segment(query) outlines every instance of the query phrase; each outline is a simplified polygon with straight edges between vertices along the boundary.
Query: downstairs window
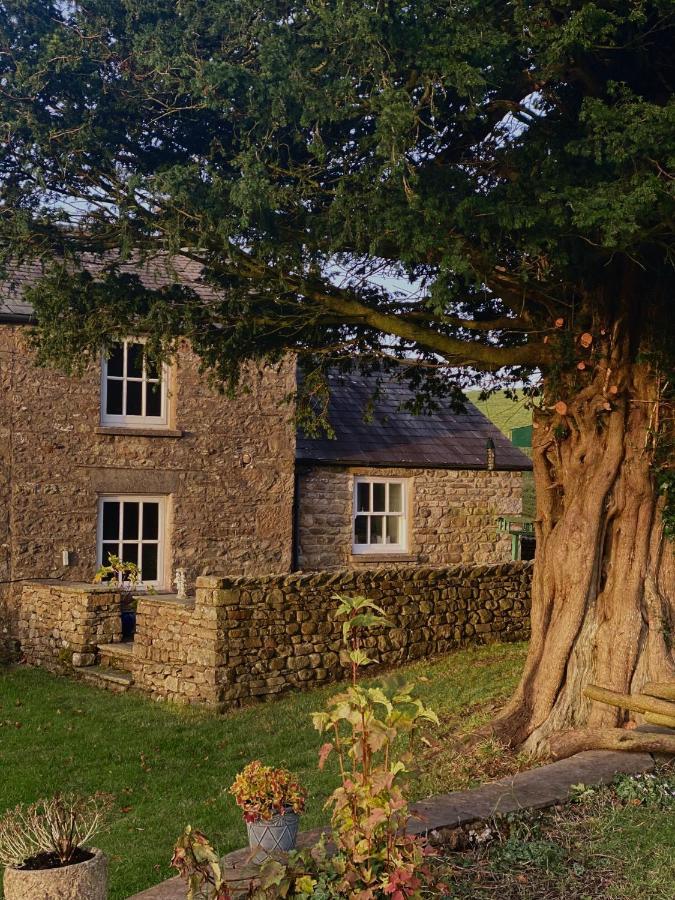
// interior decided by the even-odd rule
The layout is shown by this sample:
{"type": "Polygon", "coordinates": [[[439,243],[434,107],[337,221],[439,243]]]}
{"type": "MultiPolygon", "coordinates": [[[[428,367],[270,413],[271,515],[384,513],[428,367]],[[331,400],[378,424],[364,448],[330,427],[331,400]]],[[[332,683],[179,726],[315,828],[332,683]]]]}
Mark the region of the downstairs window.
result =
{"type": "Polygon", "coordinates": [[[122,495],[101,497],[99,501],[97,560],[99,566],[108,564],[110,555],[115,555],[125,562],[137,565],[144,586],[160,587],[164,580],[166,497],[141,497],[122,495]]]}
{"type": "Polygon", "coordinates": [[[407,503],[406,480],[370,477],[356,477],[354,483],[353,522],[353,538],[352,549],[355,554],[380,553],[396,553],[407,552],[407,503]]]}

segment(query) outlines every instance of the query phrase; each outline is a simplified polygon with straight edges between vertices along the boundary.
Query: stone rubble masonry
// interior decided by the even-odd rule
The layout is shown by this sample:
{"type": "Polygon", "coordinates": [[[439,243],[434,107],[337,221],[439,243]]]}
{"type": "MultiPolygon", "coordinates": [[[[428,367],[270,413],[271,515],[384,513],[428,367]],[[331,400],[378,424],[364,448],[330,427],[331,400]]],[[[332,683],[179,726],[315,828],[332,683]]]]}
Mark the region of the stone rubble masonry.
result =
{"type": "Polygon", "coordinates": [[[378,556],[375,564],[396,559],[434,565],[467,564],[505,562],[511,560],[511,540],[508,534],[496,532],[496,518],[501,515],[519,515],[522,511],[522,472],[506,471],[420,469],[322,466],[299,470],[298,535],[300,568],[306,570],[322,570],[355,566],[373,567],[373,555],[352,555],[352,508],[355,476],[402,477],[407,481],[409,548],[404,557],[378,556]]]}
{"type": "Polygon", "coordinates": [[[106,586],[88,584],[66,583],[54,580],[23,584],[19,616],[19,631],[22,654],[28,664],[43,667],[52,671],[61,671],[69,666],[78,668],[93,665],[96,661],[97,647],[101,644],[118,642],[122,639],[119,591],[106,586]]]}
{"type": "Polygon", "coordinates": [[[27,342],[27,328],[0,324],[0,645],[16,637],[18,601],[23,581],[38,579],[91,582],[96,570],[97,505],[100,494],[141,494],[166,496],[168,507],[168,556],[163,589],[171,590],[171,576],[176,567],[186,567],[189,585],[201,574],[223,572],[239,575],[291,571],[295,446],[293,406],[286,401],[295,385],[295,363],[290,357],[276,366],[246,368],[242,390],[230,398],[213,389],[199,369],[199,361],[186,345],[180,348],[169,385],[170,427],[166,432],[108,430],[100,426],[100,365],[92,364],[80,378],[36,366],[27,342]],[[62,550],[70,552],[70,566],[63,566],[62,550]]]}
{"type": "MultiPolygon", "coordinates": [[[[304,689],[343,679],[347,671],[341,640],[341,623],[335,620],[336,593],[364,595],[380,604],[394,626],[369,635],[364,642],[372,658],[381,666],[391,667],[419,659],[433,657],[466,645],[528,638],[532,563],[514,562],[473,567],[404,565],[384,568],[238,578],[206,576],[198,578],[195,599],[181,602],[174,597],[144,596],[138,600],[136,636],[127,666],[132,675],[134,688],[160,699],[227,708],[272,698],[290,690],[304,689]]],[[[54,667],[67,649],[75,665],[93,664],[95,643],[111,643],[121,639],[113,620],[119,609],[119,597],[108,588],[96,590],[87,585],[66,586],[51,582],[24,586],[21,617],[24,652],[29,663],[54,667]]]]}

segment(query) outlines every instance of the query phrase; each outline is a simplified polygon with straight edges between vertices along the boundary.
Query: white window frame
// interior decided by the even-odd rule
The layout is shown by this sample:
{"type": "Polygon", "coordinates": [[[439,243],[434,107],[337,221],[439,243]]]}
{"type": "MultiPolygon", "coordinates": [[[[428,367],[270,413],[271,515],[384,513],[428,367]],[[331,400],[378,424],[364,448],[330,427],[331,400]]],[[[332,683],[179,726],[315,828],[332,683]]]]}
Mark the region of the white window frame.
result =
{"type": "MultiPolygon", "coordinates": [[[[404,478],[365,476],[356,476],[353,481],[352,520],[352,553],[358,555],[379,555],[408,553],[408,479],[404,478]],[[400,520],[400,539],[398,543],[374,543],[360,544],[356,542],[356,517],[364,515],[368,516],[368,536],[370,536],[370,523],[371,517],[379,516],[396,515],[400,520]],[[389,490],[387,486],[385,496],[385,511],[358,511],[358,486],[365,483],[370,484],[401,484],[402,510],[394,513],[389,511],[389,490]]],[[[372,507],[372,488],[370,488],[371,503],[372,507]]]]}
{"type": "MultiPolygon", "coordinates": [[[[152,580],[144,579],[141,569],[141,583],[136,588],[141,591],[145,588],[163,588],[165,579],[165,565],[167,545],[167,496],[124,494],[100,494],[98,500],[96,553],[97,567],[108,564],[108,560],[103,561],[103,514],[104,502],[136,502],[140,504],[151,502],[158,504],[157,574],[157,578],[152,580]]],[[[155,542],[142,538],[142,505],[139,511],[138,540],[122,540],[123,515],[119,516],[118,551],[122,543],[136,543],[140,551],[143,543],[148,544],[155,542]]],[[[142,560],[142,553],[139,551],[138,558],[142,560]]],[[[108,540],[104,543],[114,543],[108,540]]]]}
{"type": "Polygon", "coordinates": [[[122,407],[126,409],[127,387],[129,381],[140,382],[142,386],[141,390],[142,406],[146,404],[146,387],[148,383],[153,383],[157,379],[148,379],[145,364],[143,366],[143,373],[141,378],[129,378],[126,374],[128,351],[129,345],[137,344],[142,345],[147,342],[141,338],[129,338],[115,343],[123,345],[123,376],[108,376],[108,357],[104,352],[101,359],[101,396],[100,419],[102,425],[133,428],[140,427],[147,429],[166,429],[169,424],[168,388],[170,375],[170,367],[164,363],[161,364],[160,377],[160,416],[117,414],[108,414],[107,409],[108,378],[122,382],[122,407]]]}

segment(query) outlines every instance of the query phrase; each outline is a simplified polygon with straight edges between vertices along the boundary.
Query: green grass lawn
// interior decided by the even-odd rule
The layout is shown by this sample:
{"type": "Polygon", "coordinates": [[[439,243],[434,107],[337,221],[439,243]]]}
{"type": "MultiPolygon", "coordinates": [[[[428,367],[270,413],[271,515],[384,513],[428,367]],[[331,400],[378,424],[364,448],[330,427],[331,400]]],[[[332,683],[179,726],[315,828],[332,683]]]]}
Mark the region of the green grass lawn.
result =
{"type": "MultiPolygon", "coordinates": [[[[106,792],[114,796],[114,813],[109,829],[95,841],[109,854],[111,875],[110,900],[119,900],[172,875],[168,865],[174,840],[188,823],[205,831],[222,853],[246,844],[245,828],[227,789],[237,771],[254,757],[293,769],[309,789],[311,799],[301,827],[309,828],[327,821],[321,806],[335,784],[335,771],[317,772],[316,759],[321,740],[310,724],[309,713],[320,708],[334,686],[221,716],[152,702],[134,694],[114,695],[36,669],[0,669],[0,813],[19,802],[30,802],[59,791],[106,792]]],[[[439,659],[406,667],[409,678],[420,680],[419,694],[447,721],[467,726],[480,719],[484,709],[507,697],[517,682],[525,654],[525,645],[511,644],[461,650],[439,659]]],[[[452,787],[451,776],[436,779],[426,776],[417,783],[417,793],[452,787]]]]}
{"type": "Polygon", "coordinates": [[[671,763],[658,773],[634,777],[621,776],[612,786],[580,789],[576,801],[542,812],[528,812],[507,817],[484,826],[481,848],[461,853],[451,853],[438,862],[444,876],[452,885],[454,900],[576,900],[671,900],[675,894],[675,771],[671,763]]]}

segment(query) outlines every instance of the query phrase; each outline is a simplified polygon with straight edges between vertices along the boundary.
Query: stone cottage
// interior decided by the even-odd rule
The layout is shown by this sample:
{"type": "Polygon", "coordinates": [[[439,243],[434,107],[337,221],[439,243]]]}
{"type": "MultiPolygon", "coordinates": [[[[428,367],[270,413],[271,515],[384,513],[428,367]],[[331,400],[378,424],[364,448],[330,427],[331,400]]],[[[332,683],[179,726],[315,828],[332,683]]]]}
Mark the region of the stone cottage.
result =
{"type": "MultiPolygon", "coordinates": [[[[229,400],[207,385],[187,344],[181,347],[174,362],[157,369],[147,364],[139,340],[124,340],[79,378],[36,367],[26,337],[32,313],[21,292],[40,272],[31,266],[20,269],[0,294],[0,604],[5,631],[13,631],[15,598],[23,583],[37,579],[90,582],[98,566],[112,553],[140,565],[144,584],[159,591],[171,590],[175,568],[185,567],[189,586],[201,574],[250,575],[416,561],[432,564],[509,561],[510,540],[496,531],[496,517],[521,512],[521,473],[532,465],[474,406],[461,416],[442,406],[433,417],[416,417],[398,410],[408,389],[394,382],[386,386],[372,422],[364,422],[361,409],[371,390],[366,378],[332,375],[332,422],[337,439],[311,439],[296,433],[291,406],[285,400],[295,387],[296,365],[290,358],[275,367],[250,367],[246,377],[248,393],[229,400]]],[[[158,261],[136,269],[143,281],[156,284],[178,279],[195,284],[199,279],[190,262],[177,260],[171,272],[158,261]]]]}

